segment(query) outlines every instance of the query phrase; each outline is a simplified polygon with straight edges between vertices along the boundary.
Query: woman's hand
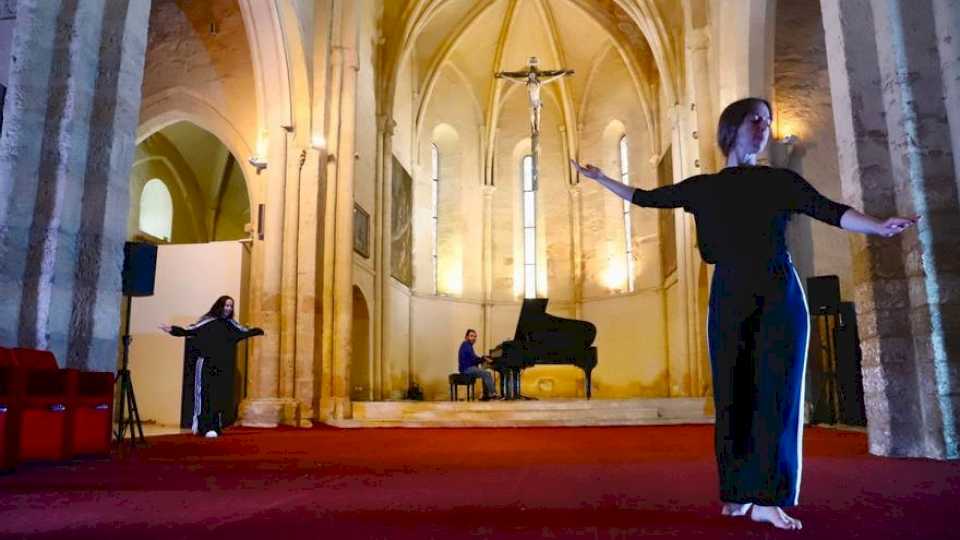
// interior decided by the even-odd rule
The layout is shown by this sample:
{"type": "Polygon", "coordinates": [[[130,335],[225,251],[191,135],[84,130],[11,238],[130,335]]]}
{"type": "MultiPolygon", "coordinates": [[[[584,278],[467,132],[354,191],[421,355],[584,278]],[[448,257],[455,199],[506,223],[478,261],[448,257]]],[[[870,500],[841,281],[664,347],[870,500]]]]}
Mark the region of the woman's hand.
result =
{"type": "Polygon", "coordinates": [[[876,234],[886,237],[892,237],[904,231],[916,223],[920,218],[918,215],[911,218],[892,217],[880,222],[877,226],[875,233],[876,234]]]}
{"type": "Polygon", "coordinates": [[[920,216],[915,216],[910,218],[896,217],[892,217],[885,219],[881,219],[866,215],[850,207],[841,217],[840,226],[844,229],[854,232],[877,235],[885,237],[892,237],[904,231],[919,221],[920,216]]]}
{"type": "Polygon", "coordinates": [[[166,333],[170,334],[172,331],[172,327],[169,325],[160,325],[159,328],[166,333]]]}
{"type": "Polygon", "coordinates": [[[576,160],[570,159],[571,163],[574,167],[581,175],[595,180],[599,180],[606,177],[602,170],[595,166],[589,164],[585,166],[581,165],[576,160]]]}

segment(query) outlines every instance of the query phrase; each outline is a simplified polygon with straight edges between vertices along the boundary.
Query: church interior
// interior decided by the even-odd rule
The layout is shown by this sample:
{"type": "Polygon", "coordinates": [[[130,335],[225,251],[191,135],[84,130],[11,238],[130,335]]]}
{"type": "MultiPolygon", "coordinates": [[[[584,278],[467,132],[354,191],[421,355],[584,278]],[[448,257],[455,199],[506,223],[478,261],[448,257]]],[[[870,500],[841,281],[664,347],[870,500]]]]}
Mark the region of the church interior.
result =
{"type": "Polygon", "coordinates": [[[960,0],[0,0],[0,447],[0,538],[193,537],[209,533],[246,539],[282,530],[299,539],[323,530],[342,538],[766,537],[758,524],[719,516],[713,455],[714,392],[707,332],[713,267],[700,255],[695,217],[680,209],[640,209],[578,174],[570,160],[596,165],[621,183],[647,191],[725,169],[716,123],[727,104],[753,95],[770,101],[770,142],[758,163],[793,170],[826,197],[873,215],[920,215],[917,227],[891,239],[854,234],[801,215],[791,219],[786,237],[812,317],[803,403],[807,439],[804,490],[797,513],[818,538],[949,538],[948,511],[960,488],[960,0]],[[194,437],[188,428],[195,383],[188,342],[168,336],[167,325],[192,329],[221,294],[232,298],[237,327],[262,329],[263,335],[237,342],[226,383],[237,421],[214,440],[194,437]],[[541,337],[544,358],[561,350],[570,356],[496,370],[502,400],[472,400],[481,382],[456,379],[458,350],[468,329],[476,332],[475,353],[506,364],[518,344],[543,320],[558,325],[541,337]],[[62,379],[106,400],[69,403],[32,396],[33,374],[13,385],[21,351],[42,351],[62,379]],[[128,289],[138,246],[152,255],[148,290],[128,289]],[[84,455],[83,430],[103,418],[99,456],[84,455]],[[55,418],[64,428],[28,426],[31,418],[55,418]]]}

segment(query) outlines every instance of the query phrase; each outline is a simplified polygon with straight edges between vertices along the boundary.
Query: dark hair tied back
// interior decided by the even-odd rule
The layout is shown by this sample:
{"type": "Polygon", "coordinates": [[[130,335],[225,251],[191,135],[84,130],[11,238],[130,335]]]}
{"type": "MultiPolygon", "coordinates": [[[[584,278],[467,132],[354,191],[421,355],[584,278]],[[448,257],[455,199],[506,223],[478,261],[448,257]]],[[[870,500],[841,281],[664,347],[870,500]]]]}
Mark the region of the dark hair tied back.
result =
{"type": "Polygon", "coordinates": [[[717,131],[717,142],[720,149],[724,156],[728,156],[736,143],[737,131],[747,115],[751,112],[756,105],[761,103],[766,106],[772,117],[772,109],[769,102],[762,98],[750,97],[733,102],[724,109],[719,119],[717,131]]]}

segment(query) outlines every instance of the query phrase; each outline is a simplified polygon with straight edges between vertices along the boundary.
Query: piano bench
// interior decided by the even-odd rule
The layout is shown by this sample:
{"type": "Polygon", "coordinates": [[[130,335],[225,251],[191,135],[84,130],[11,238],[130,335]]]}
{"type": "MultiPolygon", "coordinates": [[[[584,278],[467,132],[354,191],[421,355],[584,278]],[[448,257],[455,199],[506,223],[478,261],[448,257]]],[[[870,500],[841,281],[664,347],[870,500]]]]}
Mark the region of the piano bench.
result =
{"type": "Polygon", "coordinates": [[[459,373],[453,373],[448,376],[450,392],[450,401],[458,401],[458,387],[462,385],[466,387],[467,401],[475,400],[475,384],[478,376],[469,374],[459,373]]]}

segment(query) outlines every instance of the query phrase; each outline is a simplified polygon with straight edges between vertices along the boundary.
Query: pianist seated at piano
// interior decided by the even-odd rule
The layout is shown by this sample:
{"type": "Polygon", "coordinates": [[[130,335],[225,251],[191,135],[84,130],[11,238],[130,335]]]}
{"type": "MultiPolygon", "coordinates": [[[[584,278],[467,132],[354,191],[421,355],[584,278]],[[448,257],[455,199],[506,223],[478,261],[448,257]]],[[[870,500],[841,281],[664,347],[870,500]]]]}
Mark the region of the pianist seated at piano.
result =
{"type": "Polygon", "coordinates": [[[483,357],[477,356],[473,348],[477,338],[477,332],[471,328],[466,331],[464,342],[461,344],[458,355],[459,369],[460,373],[477,376],[483,381],[483,394],[480,400],[484,401],[500,398],[495,393],[495,388],[493,376],[491,371],[482,367],[485,363],[489,361],[489,357],[483,357]]]}

